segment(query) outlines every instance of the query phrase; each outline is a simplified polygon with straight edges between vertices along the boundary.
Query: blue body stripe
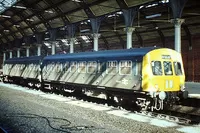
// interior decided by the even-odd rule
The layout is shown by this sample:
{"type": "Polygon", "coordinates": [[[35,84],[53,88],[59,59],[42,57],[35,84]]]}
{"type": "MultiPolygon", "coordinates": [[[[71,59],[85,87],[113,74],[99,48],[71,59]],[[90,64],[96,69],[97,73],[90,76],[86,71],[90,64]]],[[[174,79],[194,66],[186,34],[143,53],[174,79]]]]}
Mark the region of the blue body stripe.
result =
{"type": "Polygon", "coordinates": [[[109,60],[127,60],[131,60],[142,61],[144,55],[148,53],[148,52],[158,48],[152,47],[148,47],[146,48],[138,48],[132,49],[114,50],[101,51],[91,52],[85,52],[69,54],[60,54],[52,55],[44,57],[43,64],[44,65],[53,62],[60,62],[60,63],[68,61],[99,61],[101,62],[109,60]]]}
{"type": "Polygon", "coordinates": [[[85,52],[69,54],[62,54],[50,55],[43,58],[43,56],[22,57],[18,58],[12,58],[5,61],[4,64],[29,64],[33,63],[34,64],[39,64],[42,60],[42,63],[43,65],[54,62],[60,62],[60,63],[68,61],[94,61],[104,62],[110,60],[117,60],[115,61],[123,60],[142,61],[144,55],[151,51],[158,48],[154,47],[146,47],[144,48],[125,49],[119,50],[109,50],[103,51],[89,52],[85,52]]]}
{"type": "Polygon", "coordinates": [[[29,57],[25,57],[15,58],[11,58],[5,61],[4,64],[33,64],[31,63],[36,64],[40,63],[40,62],[43,58],[43,56],[33,56],[29,57]]]}

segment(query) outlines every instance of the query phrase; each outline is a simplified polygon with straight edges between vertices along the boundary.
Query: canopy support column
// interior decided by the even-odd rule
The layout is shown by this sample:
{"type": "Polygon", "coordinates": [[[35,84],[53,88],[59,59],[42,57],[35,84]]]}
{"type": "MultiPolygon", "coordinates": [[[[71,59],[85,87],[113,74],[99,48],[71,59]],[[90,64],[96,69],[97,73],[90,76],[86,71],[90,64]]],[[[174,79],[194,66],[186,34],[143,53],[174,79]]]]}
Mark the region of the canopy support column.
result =
{"type": "Polygon", "coordinates": [[[181,53],[181,25],[184,21],[184,19],[176,19],[174,20],[175,34],[175,50],[180,53],[181,53]]]}
{"type": "Polygon", "coordinates": [[[75,38],[70,38],[70,53],[74,53],[74,42],[75,38]]]}
{"type": "Polygon", "coordinates": [[[41,54],[41,49],[42,45],[41,44],[37,44],[37,56],[40,56],[41,54]]]}
{"type": "Polygon", "coordinates": [[[19,59],[20,55],[20,48],[18,48],[17,51],[17,56],[19,59]]]}
{"type": "Polygon", "coordinates": [[[98,39],[100,36],[100,34],[96,33],[93,34],[94,44],[94,51],[98,51],[98,39]]]}
{"type": "Polygon", "coordinates": [[[51,46],[52,44],[52,49],[50,50],[52,50],[51,54],[54,55],[56,52],[56,44],[57,43],[53,42],[52,42],[51,46]]]}
{"type": "Polygon", "coordinates": [[[6,52],[3,52],[3,61],[7,60],[6,59],[6,52]]]}
{"type": "Polygon", "coordinates": [[[134,30],[135,32],[135,28],[129,27],[127,27],[127,44],[126,48],[128,49],[132,48],[132,34],[134,30]]]}
{"type": "Polygon", "coordinates": [[[26,47],[26,57],[29,57],[30,55],[30,47],[26,47]]]}
{"type": "Polygon", "coordinates": [[[98,34],[101,22],[103,18],[104,17],[98,17],[96,18],[91,18],[90,20],[92,28],[93,36],[93,42],[94,40],[93,49],[94,51],[98,51],[98,39],[100,35],[101,34],[98,34]]]}
{"type": "Polygon", "coordinates": [[[12,50],[10,50],[9,53],[9,57],[12,58],[12,50]]]}

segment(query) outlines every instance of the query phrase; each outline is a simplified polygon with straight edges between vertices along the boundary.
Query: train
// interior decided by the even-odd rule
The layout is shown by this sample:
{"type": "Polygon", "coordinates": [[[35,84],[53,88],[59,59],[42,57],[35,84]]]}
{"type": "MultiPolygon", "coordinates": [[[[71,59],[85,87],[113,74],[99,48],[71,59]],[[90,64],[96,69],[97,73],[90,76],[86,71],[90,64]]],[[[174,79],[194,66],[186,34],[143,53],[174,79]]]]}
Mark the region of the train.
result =
{"type": "Polygon", "coordinates": [[[3,82],[7,82],[27,86],[33,86],[42,90],[47,89],[60,92],[66,91],[96,95],[104,94],[107,100],[114,100],[115,102],[120,104],[126,102],[134,103],[142,109],[158,110],[162,110],[175,104],[183,99],[188,98],[188,93],[185,89],[185,76],[181,54],[174,50],[168,48],[148,47],[139,48],[112,50],[86,52],[63,54],[59,54],[44,56],[37,56],[14,58],[5,60],[3,66],[3,82]]]}

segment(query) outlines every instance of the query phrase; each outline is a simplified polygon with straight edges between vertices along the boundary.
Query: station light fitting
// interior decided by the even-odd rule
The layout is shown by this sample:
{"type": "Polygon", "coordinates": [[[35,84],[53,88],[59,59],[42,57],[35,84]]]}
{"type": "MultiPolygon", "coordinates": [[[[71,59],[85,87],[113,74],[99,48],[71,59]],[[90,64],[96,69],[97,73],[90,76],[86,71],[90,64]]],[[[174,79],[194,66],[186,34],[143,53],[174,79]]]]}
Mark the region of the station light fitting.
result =
{"type": "Polygon", "coordinates": [[[160,17],[162,15],[159,13],[157,14],[149,15],[144,18],[149,19],[157,17],[160,17]]]}
{"type": "Polygon", "coordinates": [[[43,12],[52,14],[55,13],[51,10],[46,10],[43,12]]]}
{"type": "Polygon", "coordinates": [[[27,9],[27,7],[21,6],[11,6],[18,9],[27,9]]]}
{"type": "Polygon", "coordinates": [[[31,19],[25,19],[28,21],[33,22],[35,20],[31,19]]]}
{"type": "Polygon", "coordinates": [[[20,27],[20,25],[14,25],[12,26],[19,27],[20,27]]]}
{"type": "Polygon", "coordinates": [[[165,3],[169,3],[169,0],[163,0],[160,2],[165,3]]]}
{"type": "Polygon", "coordinates": [[[91,30],[89,29],[81,29],[80,31],[81,33],[88,32],[91,30]]]}
{"type": "Polygon", "coordinates": [[[5,15],[0,15],[0,17],[7,18],[11,18],[11,16],[5,15]]]}
{"type": "Polygon", "coordinates": [[[74,2],[78,2],[79,3],[84,1],[78,0],[71,0],[74,2]]]}
{"type": "Polygon", "coordinates": [[[9,32],[9,30],[4,30],[4,32],[9,32]]]}
{"type": "Polygon", "coordinates": [[[68,42],[67,39],[61,39],[61,42],[66,43],[68,42]]]}
{"type": "Polygon", "coordinates": [[[46,37],[48,38],[44,38],[44,40],[49,40],[51,38],[46,37]]]}
{"type": "Polygon", "coordinates": [[[118,12],[115,13],[118,14],[120,15],[124,13],[122,11],[118,11],[118,12]]]}

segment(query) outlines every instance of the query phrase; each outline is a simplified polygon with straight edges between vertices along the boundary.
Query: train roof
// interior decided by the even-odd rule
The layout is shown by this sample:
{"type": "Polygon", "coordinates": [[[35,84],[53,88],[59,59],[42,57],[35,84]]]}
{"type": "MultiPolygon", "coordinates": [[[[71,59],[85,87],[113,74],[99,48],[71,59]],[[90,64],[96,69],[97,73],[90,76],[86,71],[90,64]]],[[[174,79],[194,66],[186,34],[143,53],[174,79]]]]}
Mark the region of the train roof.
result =
{"type": "Polygon", "coordinates": [[[115,60],[122,57],[131,57],[132,59],[141,60],[142,60],[143,56],[149,52],[155,49],[159,49],[156,47],[147,47],[143,48],[135,48],[131,49],[113,50],[100,51],[90,52],[84,52],[68,54],[61,54],[51,55],[44,57],[44,63],[47,62],[61,62],[67,60],[76,60],[74,61],[82,60],[87,61],[95,59],[113,59],[115,60]]]}
{"type": "Polygon", "coordinates": [[[29,64],[34,63],[32,64],[39,63],[43,58],[43,56],[33,56],[29,57],[25,57],[13,58],[8,59],[4,61],[4,64],[29,64]]]}

